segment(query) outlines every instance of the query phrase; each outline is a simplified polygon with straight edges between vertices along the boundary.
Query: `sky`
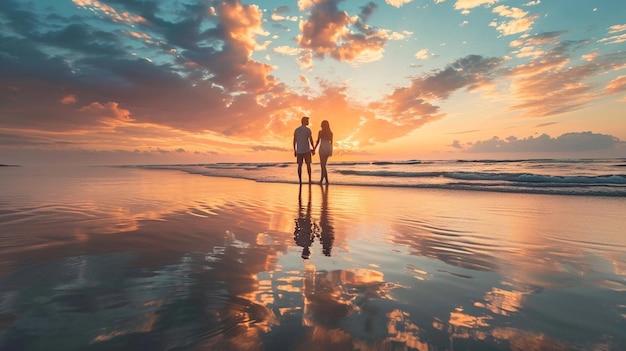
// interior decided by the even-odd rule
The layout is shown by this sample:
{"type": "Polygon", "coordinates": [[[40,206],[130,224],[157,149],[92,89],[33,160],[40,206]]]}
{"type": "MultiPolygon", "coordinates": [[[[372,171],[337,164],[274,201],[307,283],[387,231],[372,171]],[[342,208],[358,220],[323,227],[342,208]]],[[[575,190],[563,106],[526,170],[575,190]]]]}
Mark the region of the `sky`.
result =
{"type": "Polygon", "coordinates": [[[622,0],[525,0],[384,0],[378,1],[305,0],[223,1],[201,0],[1,0],[0,5],[0,164],[146,164],[236,162],[279,162],[293,161],[292,133],[306,114],[315,139],[322,120],[328,120],[334,135],[334,161],[433,159],[603,158],[626,157],[626,2],[622,0]]]}

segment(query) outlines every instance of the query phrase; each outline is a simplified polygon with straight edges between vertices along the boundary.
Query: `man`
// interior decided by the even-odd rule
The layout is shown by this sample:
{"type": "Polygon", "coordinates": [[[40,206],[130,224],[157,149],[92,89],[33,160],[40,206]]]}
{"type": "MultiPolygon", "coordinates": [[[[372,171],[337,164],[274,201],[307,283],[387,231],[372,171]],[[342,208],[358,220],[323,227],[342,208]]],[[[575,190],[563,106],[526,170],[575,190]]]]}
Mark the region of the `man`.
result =
{"type": "Polygon", "coordinates": [[[301,126],[295,129],[293,141],[294,155],[297,159],[298,167],[298,175],[300,184],[302,184],[301,173],[302,175],[302,164],[304,160],[306,163],[309,180],[311,184],[311,158],[314,153],[314,143],[311,130],[307,127],[309,123],[309,117],[304,116],[301,120],[301,126]]]}

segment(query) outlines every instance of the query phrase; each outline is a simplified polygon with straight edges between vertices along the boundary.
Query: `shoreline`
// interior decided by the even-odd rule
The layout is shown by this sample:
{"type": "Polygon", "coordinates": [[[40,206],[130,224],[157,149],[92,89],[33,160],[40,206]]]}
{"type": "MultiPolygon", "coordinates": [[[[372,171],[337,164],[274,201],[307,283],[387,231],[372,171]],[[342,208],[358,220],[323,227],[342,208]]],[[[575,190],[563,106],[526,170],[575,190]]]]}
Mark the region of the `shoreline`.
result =
{"type": "MultiPolygon", "coordinates": [[[[601,165],[588,165],[553,163],[540,163],[524,164],[525,161],[503,163],[496,166],[482,161],[478,164],[467,164],[447,163],[437,164],[393,163],[389,162],[377,165],[368,163],[328,164],[330,184],[337,185],[371,186],[409,188],[426,188],[524,194],[569,195],[619,197],[626,196],[626,175],[618,159],[611,162],[601,165]]],[[[192,174],[253,180],[262,183],[275,183],[298,184],[295,163],[241,163],[232,164],[179,165],[169,166],[149,166],[135,167],[141,169],[172,169],[192,174]]],[[[320,177],[319,169],[313,167],[312,177],[314,181],[320,177]]]]}

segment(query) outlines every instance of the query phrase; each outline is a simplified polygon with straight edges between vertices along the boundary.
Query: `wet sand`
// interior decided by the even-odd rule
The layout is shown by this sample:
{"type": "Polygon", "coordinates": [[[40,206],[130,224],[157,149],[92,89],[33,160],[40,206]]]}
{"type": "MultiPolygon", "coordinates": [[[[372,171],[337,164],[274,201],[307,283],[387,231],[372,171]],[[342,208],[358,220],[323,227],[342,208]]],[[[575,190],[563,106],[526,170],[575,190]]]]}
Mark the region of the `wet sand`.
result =
{"type": "Polygon", "coordinates": [[[626,348],[626,271],[625,198],[615,198],[494,193],[471,191],[256,183],[251,181],[201,176],[172,171],[116,168],[5,168],[0,173],[0,350],[198,349],[227,350],[439,350],[462,349],[499,350],[620,350],[626,348]]]}

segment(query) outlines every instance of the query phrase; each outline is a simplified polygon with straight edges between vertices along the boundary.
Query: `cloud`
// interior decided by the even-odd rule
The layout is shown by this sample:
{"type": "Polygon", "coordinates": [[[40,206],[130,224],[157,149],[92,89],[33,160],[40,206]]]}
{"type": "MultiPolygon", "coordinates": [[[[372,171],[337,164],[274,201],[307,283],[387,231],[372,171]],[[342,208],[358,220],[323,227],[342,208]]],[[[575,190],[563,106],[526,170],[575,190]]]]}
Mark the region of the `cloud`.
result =
{"type": "Polygon", "coordinates": [[[78,101],[76,95],[72,94],[64,96],[61,100],[60,99],[61,104],[67,105],[76,103],[78,101]]]}
{"type": "Polygon", "coordinates": [[[398,8],[413,1],[411,0],[385,0],[386,3],[397,8],[398,8]]]}
{"type": "Polygon", "coordinates": [[[591,62],[598,58],[601,55],[597,52],[587,54],[583,55],[582,54],[582,58],[587,61],[591,62]]]}
{"type": "Polygon", "coordinates": [[[290,148],[282,147],[276,147],[261,145],[251,146],[251,150],[257,152],[265,152],[270,151],[285,152],[291,150],[290,148]]]}
{"type": "Polygon", "coordinates": [[[482,130],[478,129],[473,129],[471,130],[467,130],[456,132],[451,132],[446,134],[465,134],[474,133],[482,130]]]}
{"type": "Polygon", "coordinates": [[[612,36],[611,36],[598,40],[598,42],[608,44],[619,44],[625,42],[626,42],[626,33],[618,35],[612,36]]]}
{"type": "Polygon", "coordinates": [[[609,33],[612,34],[621,32],[626,31],[626,24],[623,24],[619,25],[614,25],[609,27],[609,33]]]}
{"type": "Polygon", "coordinates": [[[306,2],[301,2],[301,9],[310,9],[311,13],[307,19],[300,22],[300,33],[296,39],[299,46],[312,52],[313,57],[320,58],[328,56],[340,61],[353,62],[369,62],[382,58],[383,48],[387,41],[395,37],[389,31],[373,28],[367,24],[367,20],[377,8],[376,3],[370,2],[361,7],[361,11],[358,15],[351,17],[344,11],[339,10],[338,4],[342,0],[321,0],[314,3],[306,2]]]}
{"type": "Polygon", "coordinates": [[[601,86],[593,80],[597,76],[626,65],[626,53],[620,53],[594,56],[592,60],[576,64],[570,57],[577,51],[586,47],[589,41],[560,41],[561,32],[551,32],[533,36],[527,36],[511,42],[511,46],[518,49],[518,56],[526,48],[542,52],[541,56],[535,56],[528,62],[512,67],[505,76],[511,80],[510,89],[517,103],[511,106],[510,110],[524,110],[527,117],[542,117],[560,114],[581,109],[591,102],[601,97],[601,86]]]}
{"type": "Polygon", "coordinates": [[[289,21],[293,22],[297,21],[298,17],[296,16],[289,16],[290,10],[291,9],[287,6],[280,6],[276,8],[275,8],[273,12],[270,17],[272,21],[280,22],[285,21],[289,21]]]}
{"type": "MultiPolygon", "coordinates": [[[[148,23],[141,22],[138,26],[151,32],[151,37],[162,37],[168,40],[155,54],[160,60],[142,60],[128,54],[113,35],[84,25],[71,24],[64,27],[54,26],[48,32],[44,26],[37,32],[22,24],[24,38],[0,35],[0,50],[6,54],[0,56],[0,64],[7,69],[0,72],[0,79],[17,89],[8,92],[13,97],[0,105],[0,111],[17,111],[3,121],[16,126],[37,126],[44,129],[65,130],[80,120],[81,111],[70,105],[56,111],[51,109],[52,101],[60,101],[70,94],[87,104],[102,101],[115,101],[133,114],[138,123],[158,123],[184,129],[205,129],[231,135],[254,135],[253,130],[263,128],[274,107],[262,106],[256,101],[256,96],[280,95],[284,88],[271,76],[272,67],[249,58],[258,46],[254,38],[263,34],[260,8],[233,2],[222,2],[212,11],[204,4],[183,8],[194,15],[191,22],[184,18],[179,22],[171,22],[156,16],[157,9],[149,7],[141,7],[141,15],[148,23]],[[43,51],[52,46],[63,48],[73,53],[59,57],[59,51],[43,51]],[[213,29],[203,29],[204,21],[213,21],[218,25],[213,29]],[[35,106],[26,101],[39,101],[35,106]],[[43,118],[54,114],[56,119],[43,118]]],[[[0,11],[13,10],[20,4],[15,3],[2,7],[0,11]]],[[[143,38],[137,38],[139,45],[144,44],[143,38]]]]}
{"type": "Polygon", "coordinates": [[[512,47],[519,47],[529,45],[547,45],[554,44],[560,37],[560,36],[566,32],[560,31],[554,31],[550,32],[544,32],[540,33],[530,36],[525,35],[520,37],[520,39],[511,41],[509,45],[512,47]]]}
{"type": "Polygon", "coordinates": [[[616,94],[626,92],[626,76],[622,75],[609,82],[606,86],[606,92],[610,94],[616,94]]]}
{"type": "Polygon", "coordinates": [[[580,132],[576,133],[567,133],[555,138],[553,138],[546,134],[543,134],[537,137],[531,137],[520,139],[512,136],[505,139],[501,139],[497,137],[486,140],[474,142],[465,150],[470,152],[485,153],[520,152],[575,152],[594,151],[610,149],[622,142],[617,138],[610,135],[588,132],[580,132]]]}
{"type": "Polygon", "coordinates": [[[298,59],[298,64],[302,70],[308,70],[312,69],[313,65],[313,56],[311,52],[307,51],[302,54],[298,59]]]}
{"type": "Polygon", "coordinates": [[[395,137],[403,135],[428,123],[443,118],[444,114],[439,111],[441,107],[434,105],[436,101],[446,99],[455,92],[461,90],[473,91],[490,82],[496,75],[503,61],[496,58],[486,58],[475,55],[470,55],[452,63],[442,70],[436,70],[427,75],[413,79],[409,86],[397,88],[381,100],[370,104],[371,108],[381,116],[387,116],[388,120],[381,119],[369,124],[369,133],[374,134],[380,131],[385,134],[395,137]],[[395,129],[405,131],[401,133],[395,129]]]}
{"type": "Polygon", "coordinates": [[[427,49],[420,49],[415,55],[416,58],[419,59],[423,60],[428,59],[429,55],[429,50],[427,49]]]}
{"type": "Polygon", "coordinates": [[[463,149],[463,147],[460,142],[461,141],[456,140],[453,140],[452,144],[450,146],[457,149],[463,149]]]}
{"type": "Polygon", "coordinates": [[[527,16],[529,13],[518,8],[501,5],[494,8],[493,12],[503,17],[512,18],[510,21],[497,23],[498,22],[494,22],[490,25],[495,27],[501,34],[505,36],[529,31],[537,18],[538,18],[538,15],[527,16]]]}
{"type": "Polygon", "coordinates": [[[94,102],[89,105],[83,107],[79,109],[82,118],[93,118],[93,120],[98,120],[102,123],[113,128],[133,121],[130,111],[119,107],[119,104],[115,102],[109,102],[105,104],[94,102]]]}
{"type": "Polygon", "coordinates": [[[73,0],[74,3],[79,6],[90,10],[98,13],[102,13],[106,17],[115,22],[121,22],[129,24],[142,23],[147,22],[143,17],[126,12],[121,12],[116,10],[112,7],[108,5],[104,4],[97,0],[73,0]]]}
{"type": "MultiPolygon", "coordinates": [[[[427,75],[414,79],[409,87],[410,95],[416,98],[431,99],[446,99],[455,91],[465,88],[469,90],[474,90],[494,78],[500,65],[504,62],[498,58],[487,58],[477,55],[470,55],[455,61],[450,64],[443,70],[436,70],[427,75]]],[[[408,88],[402,88],[398,90],[403,90],[408,88]]]]}
{"type": "Polygon", "coordinates": [[[458,10],[468,10],[476,7],[483,6],[487,6],[492,5],[499,2],[499,0],[457,0],[455,4],[454,8],[458,10]]]}
{"type": "Polygon", "coordinates": [[[302,51],[302,49],[292,47],[288,46],[278,46],[273,49],[274,52],[280,54],[290,56],[294,56],[300,54],[302,51]]]}
{"type": "Polygon", "coordinates": [[[549,126],[554,125],[559,123],[557,122],[545,122],[547,123],[542,123],[532,126],[535,128],[540,128],[549,126]]]}
{"type": "Polygon", "coordinates": [[[626,33],[618,34],[619,33],[626,31],[626,24],[621,24],[619,25],[613,25],[608,28],[608,33],[610,36],[603,38],[599,39],[598,42],[608,44],[617,44],[621,43],[626,42],[626,33]],[[616,34],[618,35],[612,35],[616,34]]]}

